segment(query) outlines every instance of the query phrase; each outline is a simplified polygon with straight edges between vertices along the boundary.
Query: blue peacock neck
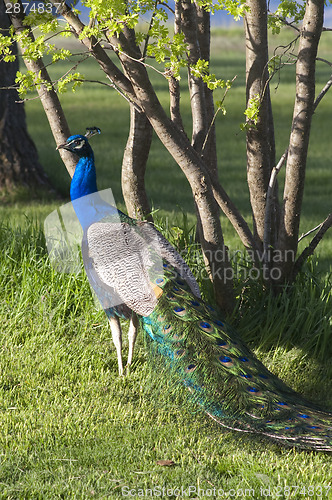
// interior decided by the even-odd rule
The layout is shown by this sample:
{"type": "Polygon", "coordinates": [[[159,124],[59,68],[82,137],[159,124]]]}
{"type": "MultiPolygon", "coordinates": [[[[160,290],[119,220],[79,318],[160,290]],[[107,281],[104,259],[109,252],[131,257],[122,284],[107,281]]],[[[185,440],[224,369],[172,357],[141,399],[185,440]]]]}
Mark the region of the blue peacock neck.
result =
{"type": "Polygon", "coordinates": [[[80,158],[76,166],[74,175],[72,181],[71,180],[70,192],[71,202],[77,199],[91,194],[97,192],[96,173],[94,162],[94,157],[92,151],[89,156],[83,157],[80,158]]]}
{"type": "Polygon", "coordinates": [[[116,215],[118,220],[118,212],[116,208],[103,200],[98,193],[96,178],[96,173],[93,152],[88,156],[80,158],[76,166],[74,175],[71,182],[70,191],[70,196],[75,212],[84,231],[87,230],[90,225],[99,221],[105,217],[111,215],[116,215]]]}

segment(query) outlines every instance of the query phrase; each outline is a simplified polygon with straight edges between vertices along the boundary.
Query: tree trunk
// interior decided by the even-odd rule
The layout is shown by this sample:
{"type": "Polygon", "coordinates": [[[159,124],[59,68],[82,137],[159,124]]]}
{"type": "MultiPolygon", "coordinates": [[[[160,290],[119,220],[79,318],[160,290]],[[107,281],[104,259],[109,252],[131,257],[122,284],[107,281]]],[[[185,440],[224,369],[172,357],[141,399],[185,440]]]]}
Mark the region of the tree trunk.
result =
{"type": "MultiPolygon", "coordinates": [[[[196,77],[192,72],[191,68],[202,58],[209,62],[209,50],[206,50],[206,38],[209,39],[210,31],[210,25],[203,16],[204,9],[200,8],[189,0],[182,0],[178,2],[180,9],[180,24],[188,50],[188,85],[190,98],[192,117],[192,138],[191,142],[193,147],[203,159],[207,169],[211,172],[213,176],[217,176],[217,168],[216,145],[215,140],[213,143],[213,130],[204,153],[203,146],[207,137],[209,126],[212,120],[208,122],[207,110],[211,111],[211,105],[208,109],[207,102],[207,92],[208,88],[201,78],[196,77]],[[203,58],[201,51],[201,44],[205,53],[203,58]]],[[[195,204],[197,220],[197,233],[196,238],[201,242],[203,237],[203,229],[200,215],[196,202],[195,204]]]]}
{"type": "MultiPolygon", "coordinates": [[[[14,88],[9,88],[14,85],[16,74],[18,70],[18,59],[9,63],[0,60],[0,175],[0,189],[11,189],[16,186],[33,186],[50,187],[50,183],[39,161],[37,151],[35,146],[27,131],[25,112],[23,103],[18,103],[19,98],[17,92],[14,88]]],[[[0,2],[0,31],[2,35],[7,35],[10,25],[10,21],[5,11],[5,6],[3,2],[0,2]]],[[[13,50],[16,52],[16,45],[13,50]]]]}
{"type": "Polygon", "coordinates": [[[315,68],[318,46],[322,30],[324,13],[324,1],[308,0],[300,36],[298,57],[296,67],[296,93],[291,133],[288,151],[283,202],[283,211],[280,223],[278,250],[283,257],[280,267],[279,283],[287,282],[292,279],[294,262],[297,251],[300,219],[304,186],[307,155],[312,117],[314,110],[315,88],[315,68]]]}
{"type": "Polygon", "coordinates": [[[191,67],[196,64],[201,57],[200,49],[198,39],[196,9],[195,5],[189,0],[181,0],[181,28],[184,35],[185,41],[188,48],[188,83],[192,116],[192,147],[200,154],[206,136],[207,130],[206,109],[205,100],[204,85],[202,79],[192,74],[191,67]]]}
{"type": "Polygon", "coordinates": [[[245,16],[246,48],[246,74],[247,108],[250,100],[258,96],[260,99],[259,114],[256,126],[251,126],[247,131],[247,174],[250,197],[253,214],[254,230],[254,235],[257,247],[263,251],[264,227],[267,188],[272,168],[271,160],[274,150],[274,140],[273,125],[268,80],[268,66],[267,7],[266,0],[249,0],[247,3],[250,9],[245,16]]]}
{"type": "MultiPolygon", "coordinates": [[[[53,134],[56,144],[59,145],[65,142],[70,135],[69,127],[60,102],[58,96],[53,87],[51,79],[45,66],[41,58],[34,60],[24,57],[25,51],[25,47],[22,43],[20,46],[22,53],[24,62],[28,71],[30,71],[37,77],[41,78],[45,83],[39,84],[36,89],[42,104],[53,134]]],[[[60,149],[59,152],[69,174],[73,177],[77,160],[77,156],[64,149],[60,149]]],[[[16,13],[14,7],[11,11],[15,13],[10,14],[10,19],[17,34],[23,30],[28,30],[24,23],[25,15],[21,4],[21,11],[16,13]]],[[[28,33],[28,37],[33,43],[35,39],[30,28],[28,33]]],[[[17,5],[12,2],[7,1],[6,4],[17,5]]],[[[1,5],[5,4],[0,0],[1,5]]]]}
{"type": "MultiPolygon", "coordinates": [[[[175,126],[177,126],[182,133],[185,133],[184,127],[181,114],[180,105],[180,83],[178,79],[173,76],[171,73],[168,79],[169,88],[170,104],[170,117],[175,126]]],[[[182,32],[181,20],[182,6],[181,1],[176,1],[174,8],[174,33],[178,34],[182,32]]]]}
{"type": "MultiPolygon", "coordinates": [[[[207,131],[206,129],[207,140],[202,152],[204,161],[208,168],[212,177],[218,180],[217,148],[216,147],[216,137],[215,122],[213,122],[215,112],[213,95],[213,91],[209,89],[205,83],[203,83],[205,102],[206,121],[207,131]]],[[[210,13],[203,7],[199,5],[197,1],[195,1],[197,21],[197,30],[198,42],[200,50],[200,54],[202,59],[210,63],[210,40],[211,36],[210,25],[210,13]]]]}
{"type": "Polygon", "coordinates": [[[132,104],[130,107],[130,129],[128,139],[124,153],[122,167],[122,190],[128,213],[132,217],[140,219],[146,219],[152,221],[151,210],[145,188],[145,184],[144,180],[147,161],[149,154],[152,138],[152,128],[144,113],[138,112],[132,104]]]}

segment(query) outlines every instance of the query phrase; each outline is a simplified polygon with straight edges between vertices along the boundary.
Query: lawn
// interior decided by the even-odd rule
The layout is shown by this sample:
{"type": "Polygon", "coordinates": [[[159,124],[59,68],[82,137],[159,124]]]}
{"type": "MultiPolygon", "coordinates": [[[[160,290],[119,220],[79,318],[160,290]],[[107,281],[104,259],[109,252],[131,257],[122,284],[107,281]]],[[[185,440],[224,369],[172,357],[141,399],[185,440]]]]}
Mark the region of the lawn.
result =
{"type": "MultiPolygon", "coordinates": [[[[139,337],[134,365],[127,376],[118,378],[116,356],[107,322],[102,311],[97,309],[84,274],[59,274],[49,264],[42,227],[43,219],[55,208],[68,200],[69,177],[60,159],[39,102],[31,99],[26,106],[29,129],[39,151],[41,162],[64,199],[45,197],[31,201],[26,191],[2,198],[0,235],[1,317],[0,398],[0,499],[115,498],[124,495],[134,498],[141,496],[141,490],[152,489],[168,498],[177,498],[182,487],[193,498],[207,498],[219,492],[219,497],[284,498],[331,498],[331,457],[323,454],[284,449],[268,441],[222,430],[197,409],[188,407],[181,394],[173,394],[167,387],[167,378],[151,372],[143,340],[139,337]],[[172,460],[175,464],[168,467],[157,464],[159,460],[172,460]]],[[[318,257],[306,266],[293,293],[283,295],[277,300],[252,284],[241,293],[242,284],[238,283],[239,302],[232,321],[261,359],[291,386],[327,408],[332,409],[331,326],[331,279],[332,235],[330,230],[319,247],[318,257]]],[[[245,166],[245,138],[239,127],[244,118],[244,41],[239,30],[219,31],[214,35],[213,70],[224,79],[237,78],[227,98],[227,114],[217,121],[220,176],[225,187],[249,221],[249,208],[245,166]]],[[[128,105],[116,93],[96,84],[90,84],[75,93],[64,94],[62,100],[72,131],[82,133],[86,126],[100,126],[102,135],[93,139],[100,189],[111,187],[120,208],[124,209],[121,193],[121,162],[129,124],[128,105]]],[[[194,221],[192,198],[183,174],[155,137],[147,171],[147,189],[161,227],[175,245],[180,233],[186,238],[194,221]]],[[[301,232],[307,231],[325,218],[331,206],[330,141],[332,95],[327,94],[316,113],[313,124],[301,232]]],[[[291,121],[294,67],[288,67],[273,98],[278,155],[285,149],[291,121]]],[[[232,250],[243,250],[230,224],[223,216],[222,221],[226,242],[232,250]]],[[[321,63],[318,68],[318,91],[330,77],[328,66],[321,63]]],[[[159,75],[153,75],[161,101],[167,102],[165,83],[159,75]]],[[[327,57],[332,34],[325,33],[320,56],[327,57]]],[[[188,101],[185,97],[182,104],[186,124],[190,123],[188,101]]],[[[88,62],[81,72],[96,77],[95,67],[88,62]]]]}

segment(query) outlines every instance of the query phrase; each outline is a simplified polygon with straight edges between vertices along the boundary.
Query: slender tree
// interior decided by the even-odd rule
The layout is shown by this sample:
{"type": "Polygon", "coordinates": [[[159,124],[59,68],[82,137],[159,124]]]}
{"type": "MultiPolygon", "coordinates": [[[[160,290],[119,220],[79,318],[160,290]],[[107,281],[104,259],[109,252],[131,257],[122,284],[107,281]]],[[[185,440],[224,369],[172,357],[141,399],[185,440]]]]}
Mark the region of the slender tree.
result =
{"type": "MultiPolygon", "coordinates": [[[[300,31],[299,46],[296,68],[296,87],[292,126],[289,142],[287,158],[285,186],[284,191],[282,217],[280,221],[280,230],[277,247],[284,255],[290,251],[296,256],[298,243],[300,218],[304,188],[306,166],[312,116],[314,112],[315,90],[315,75],[317,52],[323,26],[324,10],[324,2],[311,0],[307,2],[303,23],[300,31]]],[[[294,261],[285,258],[281,265],[280,281],[284,282],[293,272],[294,261]]]]}
{"type": "Polygon", "coordinates": [[[130,129],[128,139],[124,153],[122,165],[122,190],[127,209],[130,216],[142,219],[147,219],[152,221],[150,204],[146,193],[144,180],[146,165],[149,154],[152,138],[152,128],[144,113],[137,110],[133,104],[130,105],[130,129]]]}
{"type": "Polygon", "coordinates": [[[269,87],[268,59],[269,61],[268,48],[267,7],[266,0],[248,0],[249,9],[245,15],[244,21],[246,40],[246,92],[247,106],[256,99],[259,103],[259,111],[255,126],[248,127],[246,136],[247,156],[247,168],[248,184],[252,209],[255,241],[259,249],[263,251],[263,244],[267,188],[272,168],[275,163],[274,132],[269,87]]]}
{"type": "MultiPolygon", "coordinates": [[[[36,148],[27,130],[24,105],[20,100],[17,91],[14,87],[15,80],[18,69],[18,61],[16,57],[13,61],[7,62],[0,60],[0,171],[0,189],[10,190],[15,186],[33,186],[40,185],[49,187],[49,181],[39,161],[36,148]]],[[[0,6],[0,34],[4,36],[8,35],[10,24],[9,18],[5,11],[5,5],[1,1],[0,6]]],[[[11,50],[15,56],[17,53],[16,41],[12,41],[11,50]]]]}

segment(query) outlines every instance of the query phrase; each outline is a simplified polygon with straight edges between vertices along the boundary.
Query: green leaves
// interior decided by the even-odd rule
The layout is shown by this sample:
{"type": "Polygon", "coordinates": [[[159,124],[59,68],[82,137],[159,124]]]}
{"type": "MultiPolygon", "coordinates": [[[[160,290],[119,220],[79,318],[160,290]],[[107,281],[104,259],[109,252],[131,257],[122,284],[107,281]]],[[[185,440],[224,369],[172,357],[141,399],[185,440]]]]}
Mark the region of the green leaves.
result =
{"type": "Polygon", "coordinates": [[[41,32],[45,34],[51,33],[55,33],[59,27],[59,23],[57,18],[54,18],[50,12],[41,12],[35,11],[37,12],[32,12],[26,16],[23,22],[24,25],[32,27],[38,27],[41,32]]]}
{"type": "Polygon", "coordinates": [[[29,90],[31,90],[35,85],[35,75],[32,71],[28,71],[25,73],[18,71],[16,77],[15,82],[18,86],[17,88],[19,96],[22,98],[24,98],[29,90]]]}
{"type": "Polygon", "coordinates": [[[305,2],[298,2],[294,0],[281,0],[278,7],[274,13],[268,15],[268,28],[271,29],[273,34],[279,34],[281,27],[285,25],[286,18],[291,24],[300,22],[303,19],[305,11],[305,2]]]}
{"type": "MultiPolygon", "coordinates": [[[[176,78],[180,79],[180,70],[188,65],[188,49],[183,32],[174,34],[170,27],[169,13],[173,10],[168,8],[167,2],[159,2],[159,0],[143,0],[139,2],[127,2],[123,0],[84,0],[82,4],[90,9],[89,15],[93,22],[83,28],[79,38],[94,37],[100,41],[105,38],[105,32],[110,36],[118,35],[125,29],[136,29],[135,37],[138,43],[144,45],[144,54],[152,58],[159,64],[163,65],[165,76],[171,75],[176,78]],[[147,16],[151,16],[148,30],[145,29],[147,16]],[[143,27],[137,30],[138,25],[143,27]]],[[[24,57],[29,61],[37,60],[48,54],[51,58],[51,64],[71,58],[72,54],[70,50],[56,42],[60,39],[53,36],[59,33],[63,36],[73,36],[68,24],[63,30],[63,21],[53,16],[52,11],[47,9],[36,9],[25,17],[24,24],[28,29],[11,36],[0,36],[0,50],[5,61],[9,61],[15,58],[11,51],[11,43],[15,41],[19,42],[24,52],[24,57]],[[30,29],[37,33],[34,41],[30,35],[30,29]],[[52,44],[48,42],[52,39],[52,44]]],[[[198,3],[212,13],[223,8],[237,19],[247,10],[246,4],[240,0],[203,0],[198,3]]],[[[190,69],[197,78],[201,78],[211,90],[226,88],[229,83],[209,73],[208,62],[200,60],[190,69]]],[[[59,92],[67,90],[68,84],[72,84],[73,91],[82,80],[74,73],[59,80],[57,84],[59,92]]],[[[28,73],[24,81],[21,73],[19,77],[20,94],[24,94],[33,83],[28,73]]]]}
{"type": "Polygon", "coordinates": [[[120,34],[124,27],[131,29],[135,28],[139,22],[140,14],[145,12],[154,6],[154,2],[132,2],[128,3],[122,0],[86,0],[82,3],[90,9],[89,17],[98,22],[93,27],[87,26],[83,31],[81,37],[94,35],[99,40],[103,35],[103,30],[107,30],[111,36],[118,34],[120,34]]]}
{"type": "Polygon", "coordinates": [[[5,36],[0,33],[0,54],[5,62],[9,62],[14,61],[16,57],[12,52],[12,40],[11,36],[5,36]]]}
{"type": "Polygon", "coordinates": [[[68,74],[64,76],[56,82],[54,84],[50,84],[50,82],[46,81],[42,78],[40,73],[36,76],[33,71],[28,71],[25,73],[18,71],[15,81],[19,95],[22,99],[26,97],[27,93],[41,86],[44,86],[46,90],[51,90],[56,88],[59,93],[63,93],[67,91],[69,85],[71,85],[72,91],[75,92],[77,88],[82,84],[84,80],[84,76],[78,72],[68,74]]]}
{"type": "Polygon", "coordinates": [[[147,51],[147,55],[155,58],[158,63],[162,63],[171,56],[171,39],[169,35],[169,30],[159,18],[155,18],[150,29],[148,34],[152,41],[148,44],[147,51]]]}
{"type": "Polygon", "coordinates": [[[75,92],[77,88],[78,87],[82,85],[84,80],[84,76],[78,72],[74,73],[72,73],[67,75],[61,79],[58,83],[58,92],[61,93],[67,92],[68,88],[68,85],[71,84],[72,86],[72,91],[75,92]]]}
{"type": "Polygon", "coordinates": [[[69,49],[59,48],[61,49],[56,49],[56,51],[52,56],[52,62],[54,63],[60,60],[64,60],[70,57],[71,55],[71,53],[69,49]]]}
{"type": "Polygon", "coordinates": [[[33,40],[30,38],[28,29],[24,32],[22,32],[17,35],[17,40],[21,45],[24,49],[24,57],[28,60],[36,60],[43,57],[45,53],[48,54],[55,49],[54,45],[47,45],[45,42],[44,35],[39,36],[33,40]]]}
{"type": "Polygon", "coordinates": [[[268,67],[269,75],[272,75],[281,68],[282,62],[282,56],[277,54],[275,54],[268,62],[268,67]]]}
{"type": "Polygon", "coordinates": [[[182,33],[176,34],[171,38],[167,29],[157,18],[148,34],[154,39],[147,45],[147,55],[154,58],[158,64],[165,63],[165,68],[171,69],[172,76],[179,79],[180,68],[187,65],[187,46],[184,40],[184,36],[182,33]]]}
{"type": "Polygon", "coordinates": [[[220,101],[215,101],[215,104],[217,108],[218,113],[220,110],[222,114],[225,115],[226,115],[226,108],[224,104],[223,105],[223,100],[218,100],[220,101]]]}
{"type": "Polygon", "coordinates": [[[258,120],[260,107],[261,99],[259,94],[256,94],[253,98],[249,99],[247,108],[244,112],[247,118],[246,122],[241,124],[240,126],[241,130],[246,130],[253,127],[256,127],[258,120]]]}
{"type": "Polygon", "coordinates": [[[249,7],[245,1],[237,0],[219,0],[216,2],[213,0],[200,0],[196,3],[207,10],[213,14],[215,11],[221,10],[225,11],[232,16],[233,16],[236,21],[245,15],[245,12],[249,11],[249,7]]]}
{"type": "Polygon", "coordinates": [[[209,74],[209,62],[203,59],[199,59],[195,65],[191,66],[190,70],[193,75],[198,78],[201,78],[210,90],[215,90],[218,88],[231,88],[231,83],[229,80],[227,81],[221,79],[217,79],[216,74],[209,74]]]}
{"type": "MultiPolygon", "coordinates": [[[[15,33],[12,27],[9,31],[10,35],[6,36],[0,34],[0,54],[5,62],[9,62],[15,60],[15,56],[12,52],[13,43],[17,42],[20,46],[26,61],[36,61],[47,55],[51,56],[51,64],[70,58],[72,54],[70,50],[63,47],[57,48],[55,44],[50,44],[49,41],[59,29],[59,23],[57,19],[53,17],[51,13],[34,11],[24,18],[24,24],[27,28],[15,33]],[[34,38],[31,33],[32,28],[39,34],[34,38]],[[34,28],[38,25],[38,31],[34,28]],[[53,33],[50,38],[49,33],[53,33]]],[[[27,93],[41,86],[49,90],[53,88],[57,88],[58,92],[64,92],[68,89],[68,84],[72,84],[72,89],[74,92],[79,84],[80,86],[84,78],[78,73],[74,73],[66,74],[58,79],[53,85],[43,79],[40,74],[36,75],[31,71],[22,72],[18,71],[15,81],[20,98],[25,98],[27,93]]]]}

